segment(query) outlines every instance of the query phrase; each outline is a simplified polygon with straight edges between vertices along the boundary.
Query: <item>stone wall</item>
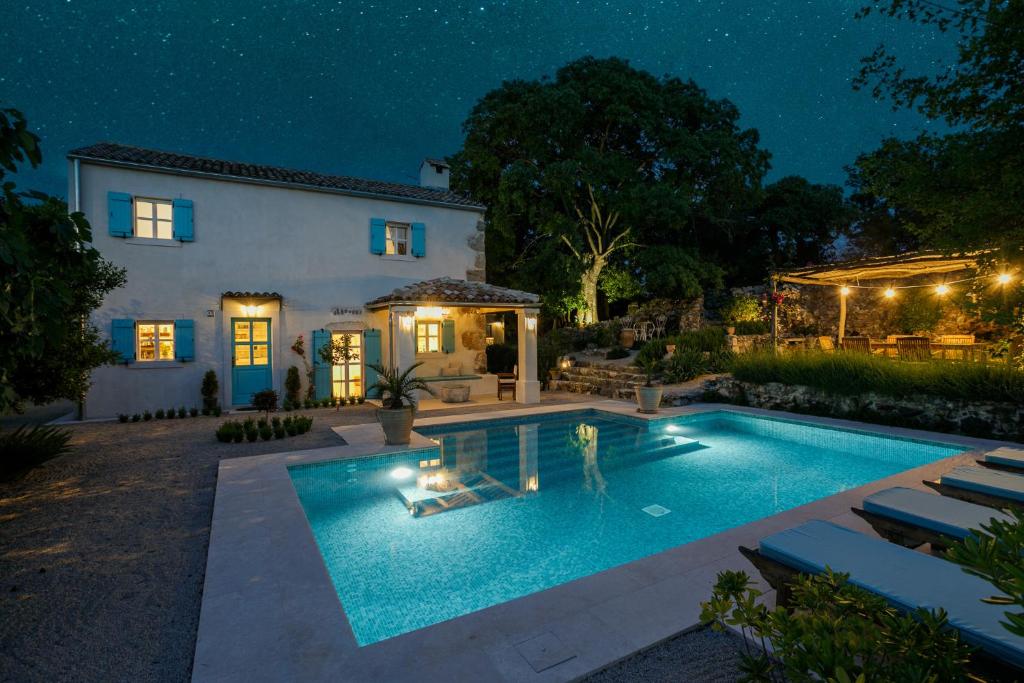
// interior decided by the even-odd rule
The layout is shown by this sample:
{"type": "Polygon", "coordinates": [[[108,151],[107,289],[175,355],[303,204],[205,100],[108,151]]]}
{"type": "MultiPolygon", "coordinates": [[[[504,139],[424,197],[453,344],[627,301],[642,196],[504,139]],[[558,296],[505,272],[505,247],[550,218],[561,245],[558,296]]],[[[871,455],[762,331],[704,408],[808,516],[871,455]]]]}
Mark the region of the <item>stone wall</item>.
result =
{"type": "Polygon", "coordinates": [[[704,382],[704,400],[746,405],[761,408],[849,419],[921,429],[964,434],[978,437],[1024,441],[1024,406],[1011,403],[972,402],[927,396],[898,398],[871,393],[854,396],[835,395],[812,387],[784,385],[779,383],[757,384],[739,381],[729,376],[723,376],[704,382]]]}

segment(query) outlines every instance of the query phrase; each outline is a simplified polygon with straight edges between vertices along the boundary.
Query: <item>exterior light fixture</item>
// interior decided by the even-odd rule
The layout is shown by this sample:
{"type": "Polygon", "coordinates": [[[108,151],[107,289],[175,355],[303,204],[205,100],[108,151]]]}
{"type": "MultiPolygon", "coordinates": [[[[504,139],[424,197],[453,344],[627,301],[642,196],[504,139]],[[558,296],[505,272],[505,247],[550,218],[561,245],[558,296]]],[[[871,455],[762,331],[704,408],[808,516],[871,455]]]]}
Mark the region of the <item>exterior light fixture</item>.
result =
{"type": "Polygon", "coordinates": [[[420,319],[440,319],[448,316],[450,313],[450,309],[437,306],[421,306],[416,308],[415,316],[420,319]]]}
{"type": "Polygon", "coordinates": [[[243,312],[247,317],[256,317],[259,313],[259,305],[248,304],[242,306],[243,312]]]}
{"type": "Polygon", "coordinates": [[[892,299],[896,296],[896,292],[895,291],[892,287],[888,287],[884,292],[884,296],[888,299],[892,299]]]}
{"type": "Polygon", "coordinates": [[[998,283],[1002,285],[1008,284],[1012,280],[1012,276],[1008,273],[1003,273],[998,274],[997,279],[998,283]]]}
{"type": "Polygon", "coordinates": [[[400,314],[399,316],[400,326],[404,332],[408,332],[412,331],[414,324],[415,316],[410,313],[406,314],[400,314]]]}
{"type": "Polygon", "coordinates": [[[845,297],[849,295],[851,291],[849,287],[844,285],[840,289],[840,294],[845,297]]]}
{"type": "Polygon", "coordinates": [[[943,296],[949,293],[950,289],[946,284],[938,284],[935,289],[935,293],[940,296],[943,296]]]}
{"type": "Polygon", "coordinates": [[[531,331],[535,331],[537,326],[537,315],[527,315],[525,318],[525,325],[527,329],[531,331]]]}

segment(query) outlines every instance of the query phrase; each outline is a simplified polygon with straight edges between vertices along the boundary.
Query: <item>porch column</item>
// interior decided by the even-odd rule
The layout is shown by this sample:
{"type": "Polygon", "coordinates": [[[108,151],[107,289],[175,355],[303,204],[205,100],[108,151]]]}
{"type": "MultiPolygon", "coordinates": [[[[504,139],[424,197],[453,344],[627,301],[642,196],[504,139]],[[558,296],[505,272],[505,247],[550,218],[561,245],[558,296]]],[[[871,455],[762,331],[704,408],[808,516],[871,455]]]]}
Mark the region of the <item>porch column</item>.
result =
{"type": "Polygon", "coordinates": [[[392,363],[402,372],[416,362],[416,335],[415,307],[409,306],[395,306],[392,310],[393,318],[392,363]]]}
{"type": "Polygon", "coordinates": [[[517,315],[518,343],[518,377],[516,385],[516,398],[519,403],[531,404],[540,402],[540,383],[537,379],[537,339],[538,317],[539,310],[535,308],[526,308],[520,310],[517,315]]]}

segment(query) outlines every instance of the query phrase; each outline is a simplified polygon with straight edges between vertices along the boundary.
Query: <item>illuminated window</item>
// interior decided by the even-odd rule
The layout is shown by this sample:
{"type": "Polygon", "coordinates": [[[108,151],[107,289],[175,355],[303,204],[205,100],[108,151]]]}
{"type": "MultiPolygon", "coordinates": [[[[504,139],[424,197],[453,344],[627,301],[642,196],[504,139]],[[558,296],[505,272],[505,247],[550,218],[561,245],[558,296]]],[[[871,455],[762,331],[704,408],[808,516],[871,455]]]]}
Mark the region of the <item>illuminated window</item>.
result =
{"type": "Polygon", "coordinates": [[[385,253],[388,255],[408,255],[409,225],[404,223],[387,222],[385,234],[385,253]]]}
{"type": "Polygon", "coordinates": [[[416,337],[417,343],[417,353],[434,353],[440,351],[440,337],[441,323],[438,321],[429,321],[419,322],[418,320],[416,337]]]}
{"type": "Polygon", "coordinates": [[[137,323],[137,351],[136,356],[138,360],[143,362],[156,361],[170,361],[175,359],[174,326],[173,321],[150,321],[137,323]]]}
{"type": "Polygon", "coordinates": [[[172,214],[172,201],[165,200],[136,198],[134,202],[135,208],[135,223],[134,236],[141,238],[173,239],[172,214]]]}

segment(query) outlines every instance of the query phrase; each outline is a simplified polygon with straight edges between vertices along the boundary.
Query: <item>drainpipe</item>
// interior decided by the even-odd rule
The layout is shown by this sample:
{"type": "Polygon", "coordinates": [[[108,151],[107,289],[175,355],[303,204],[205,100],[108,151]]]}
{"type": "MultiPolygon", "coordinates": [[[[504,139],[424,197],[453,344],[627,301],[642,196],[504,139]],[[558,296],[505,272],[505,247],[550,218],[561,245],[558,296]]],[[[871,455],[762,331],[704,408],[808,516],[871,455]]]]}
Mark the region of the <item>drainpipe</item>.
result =
{"type": "Polygon", "coordinates": [[[394,352],[395,340],[393,330],[393,316],[392,305],[389,303],[388,308],[389,355],[389,361],[388,363],[389,367],[394,367],[394,352]]]}
{"type": "MultiPolygon", "coordinates": [[[[80,172],[80,159],[76,158],[73,161],[73,212],[81,212],[80,172]]],[[[76,416],[79,421],[84,420],[84,393],[78,397],[76,408],[76,416]]],[[[83,316],[81,323],[82,333],[84,337],[86,321],[83,316]]]]}

